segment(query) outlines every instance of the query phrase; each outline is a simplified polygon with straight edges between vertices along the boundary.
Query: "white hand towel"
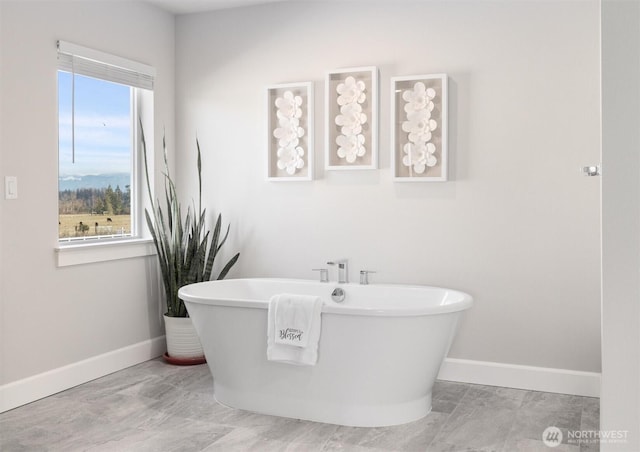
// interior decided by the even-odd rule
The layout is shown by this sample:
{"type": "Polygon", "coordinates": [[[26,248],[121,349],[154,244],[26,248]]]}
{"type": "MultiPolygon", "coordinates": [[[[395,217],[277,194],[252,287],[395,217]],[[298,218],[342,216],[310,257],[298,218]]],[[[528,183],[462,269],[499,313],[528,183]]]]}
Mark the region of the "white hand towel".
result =
{"type": "Polygon", "coordinates": [[[307,346],[318,297],[287,294],[280,294],[275,301],[275,343],[303,347],[307,346]]]}
{"type": "Polygon", "coordinates": [[[268,323],[267,359],[273,361],[277,361],[300,365],[314,365],[317,361],[317,353],[321,327],[321,316],[322,302],[319,297],[287,294],[279,294],[272,297],[269,302],[268,323]]]}

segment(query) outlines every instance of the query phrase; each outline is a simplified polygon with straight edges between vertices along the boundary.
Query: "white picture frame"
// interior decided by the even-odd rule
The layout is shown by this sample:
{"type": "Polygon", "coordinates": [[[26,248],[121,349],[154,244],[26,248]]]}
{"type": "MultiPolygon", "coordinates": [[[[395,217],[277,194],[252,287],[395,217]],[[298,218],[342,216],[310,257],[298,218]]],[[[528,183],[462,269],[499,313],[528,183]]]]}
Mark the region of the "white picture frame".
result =
{"type": "Polygon", "coordinates": [[[431,75],[397,76],[391,78],[391,163],[393,179],[397,182],[439,182],[448,180],[448,74],[433,74],[431,75]]]}
{"type": "Polygon", "coordinates": [[[325,97],[326,127],[325,154],[325,170],[369,170],[378,168],[378,68],[373,66],[333,70],[326,73],[325,97]]]}
{"type": "Polygon", "coordinates": [[[267,181],[311,181],[314,177],[314,115],[313,82],[299,82],[297,83],[277,84],[266,87],[267,135],[267,181]]]}

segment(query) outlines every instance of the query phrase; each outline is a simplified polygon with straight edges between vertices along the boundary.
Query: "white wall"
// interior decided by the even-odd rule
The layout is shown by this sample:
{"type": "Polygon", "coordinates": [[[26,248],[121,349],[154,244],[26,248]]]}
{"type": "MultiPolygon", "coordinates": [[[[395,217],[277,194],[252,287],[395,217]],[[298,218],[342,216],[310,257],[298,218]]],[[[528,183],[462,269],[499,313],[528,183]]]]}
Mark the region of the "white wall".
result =
{"type": "MultiPolygon", "coordinates": [[[[3,60],[3,52],[0,40],[0,174],[2,177],[3,190],[0,197],[4,197],[4,175],[5,175],[3,159],[3,147],[2,138],[4,135],[4,129],[2,117],[2,107],[4,104],[3,75],[6,69],[3,60]]],[[[4,278],[3,261],[2,257],[3,251],[0,255],[0,327],[4,330],[4,278]]],[[[3,381],[4,369],[5,365],[4,358],[4,337],[2,332],[0,332],[0,381],[3,381]]],[[[1,242],[3,235],[3,216],[4,204],[0,200],[0,251],[1,249],[1,242]]],[[[0,39],[3,35],[3,9],[0,4],[0,39]]]]}
{"type": "Polygon", "coordinates": [[[352,280],[360,269],[376,270],[372,282],[419,283],[457,288],[471,293],[477,302],[463,322],[449,357],[595,372],[600,370],[599,180],[579,176],[578,167],[599,161],[599,3],[595,2],[400,2],[288,3],[176,17],[176,105],[179,184],[183,190],[194,185],[196,133],[203,150],[206,202],[233,224],[227,253],[242,251],[236,275],[311,278],[315,269],[331,258],[350,257],[352,280]],[[396,184],[391,181],[389,150],[390,76],[444,72],[450,76],[450,183],[396,184]],[[380,67],[380,170],[367,172],[323,172],[324,73],[331,69],[368,65],[380,67]],[[309,183],[265,182],[265,87],[271,83],[315,81],[316,180],[309,183]]]}
{"type": "Polygon", "coordinates": [[[602,451],[640,451],[640,3],[636,1],[619,1],[607,0],[602,2],[602,178],[603,294],[602,317],[603,351],[602,362],[601,430],[628,430],[627,442],[600,445],[602,451]]]}
{"type": "Polygon", "coordinates": [[[0,200],[1,305],[2,321],[1,328],[0,385],[21,380],[54,369],[149,340],[163,334],[160,308],[157,299],[155,257],[131,259],[64,268],[56,268],[54,250],[57,243],[57,61],[56,40],[61,39],[155,66],[158,73],[155,94],[156,140],[162,136],[162,127],[174,128],[174,17],[142,3],[116,2],[39,2],[1,1],[0,6],[0,51],[2,82],[0,86],[2,131],[0,142],[3,175],[17,175],[19,183],[19,199],[11,201],[0,200]]]}
{"type": "MultiPolygon", "coordinates": [[[[0,326],[4,326],[4,306],[3,273],[3,260],[0,253],[0,326]]],[[[2,136],[4,135],[3,129],[4,129],[2,118],[2,110],[0,110],[0,172],[2,176],[2,184],[3,184],[1,197],[4,197],[4,175],[3,152],[2,136]]],[[[3,75],[5,71],[5,67],[2,56],[4,53],[0,44],[0,108],[4,104],[3,75]]],[[[0,348],[0,375],[3,374],[4,360],[3,361],[4,351],[4,340],[1,341],[0,348]]],[[[0,204],[0,241],[3,236],[3,210],[4,204],[0,204]]],[[[0,4],[0,37],[2,37],[3,23],[3,9],[0,4]]],[[[0,339],[4,339],[1,335],[0,332],[0,339]]]]}

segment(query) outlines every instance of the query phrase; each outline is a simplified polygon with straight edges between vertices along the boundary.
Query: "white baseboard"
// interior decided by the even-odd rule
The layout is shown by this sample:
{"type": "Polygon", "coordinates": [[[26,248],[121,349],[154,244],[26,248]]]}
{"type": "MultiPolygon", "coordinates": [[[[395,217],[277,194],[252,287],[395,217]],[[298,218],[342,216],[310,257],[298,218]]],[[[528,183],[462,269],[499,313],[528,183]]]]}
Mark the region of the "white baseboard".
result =
{"type": "Polygon", "coordinates": [[[600,373],[567,370],[478,361],[450,358],[446,358],[439,372],[438,379],[452,381],[539,391],[593,397],[600,397],[600,373]]]}
{"type": "Polygon", "coordinates": [[[54,394],[109,374],[143,362],[162,355],[166,349],[165,336],[161,336],[135,344],[56,369],[0,386],[0,413],[54,394]]]}

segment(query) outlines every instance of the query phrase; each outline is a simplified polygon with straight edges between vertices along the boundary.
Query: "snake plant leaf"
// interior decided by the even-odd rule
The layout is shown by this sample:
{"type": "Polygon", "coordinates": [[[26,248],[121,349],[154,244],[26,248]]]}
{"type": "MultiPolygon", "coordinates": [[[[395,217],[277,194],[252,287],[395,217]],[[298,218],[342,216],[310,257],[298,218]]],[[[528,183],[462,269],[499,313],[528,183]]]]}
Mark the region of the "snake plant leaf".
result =
{"type": "MultiPolygon", "coordinates": [[[[145,219],[155,246],[160,267],[167,306],[167,315],[177,317],[187,317],[188,313],[183,301],[178,298],[178,289],[184,285],[212,279],[213,268],[221,247],[227,240],[231,228],[228,224],[224,237],[220,240],[222,225],[221,213],[217,218],[213,233],[206,226],[206,209],[202,209],[202,160],[199,140],[196,137],[198,184],[198,197],[197,210],[194,202],[188,206],[184,215],[179,200],[177,189],[169,171],[166,137],[162,140],[164,168],[163,176],[164,182],[164,210],[159,200],[153,198],[151,187],[146,142],[141,120],[139,120],[146,181],[150,208],[145,210],[145,219]]],[[[238,260],[240,253],[236,253],[224,266],[216,279],[223,279],[238,260]]]]}
{"type": "MultiPolygon", "coordinates": [[[[200,212],[203,212],[202,207],[202,170],[201,151],[199,141],[196,135],[197,158],[198,183],[198,207],[200,212]]],[[[205,223],[200,223],[203,224],[205,223]]]]}
{"type": "Polygon", "coordinates": [[[227,228],[225,235],[223,239],[218,246],[218,249],[216,250],[216,254],[222,246],[223,246],[227,239],[230,231],[230,225],[228,225],[227,228]]]}
{"type": "Polygon", "coordinates": [[[239,259],[240,253],[237,253],[234,257],[230,259],[230,260],[225,266],[220,273],[217,279],[219,280],[224,279],[229,271],[237,261],[239,259]]]}
{"type": "Polygon", "coordinates": [[[213,266],[218,250],[218,243],[221,226],[221,214],[219,214],[215,225],[209,253],[207,263],[204,270],[203,278],[210,281],[212,273],[213,266]]]}

